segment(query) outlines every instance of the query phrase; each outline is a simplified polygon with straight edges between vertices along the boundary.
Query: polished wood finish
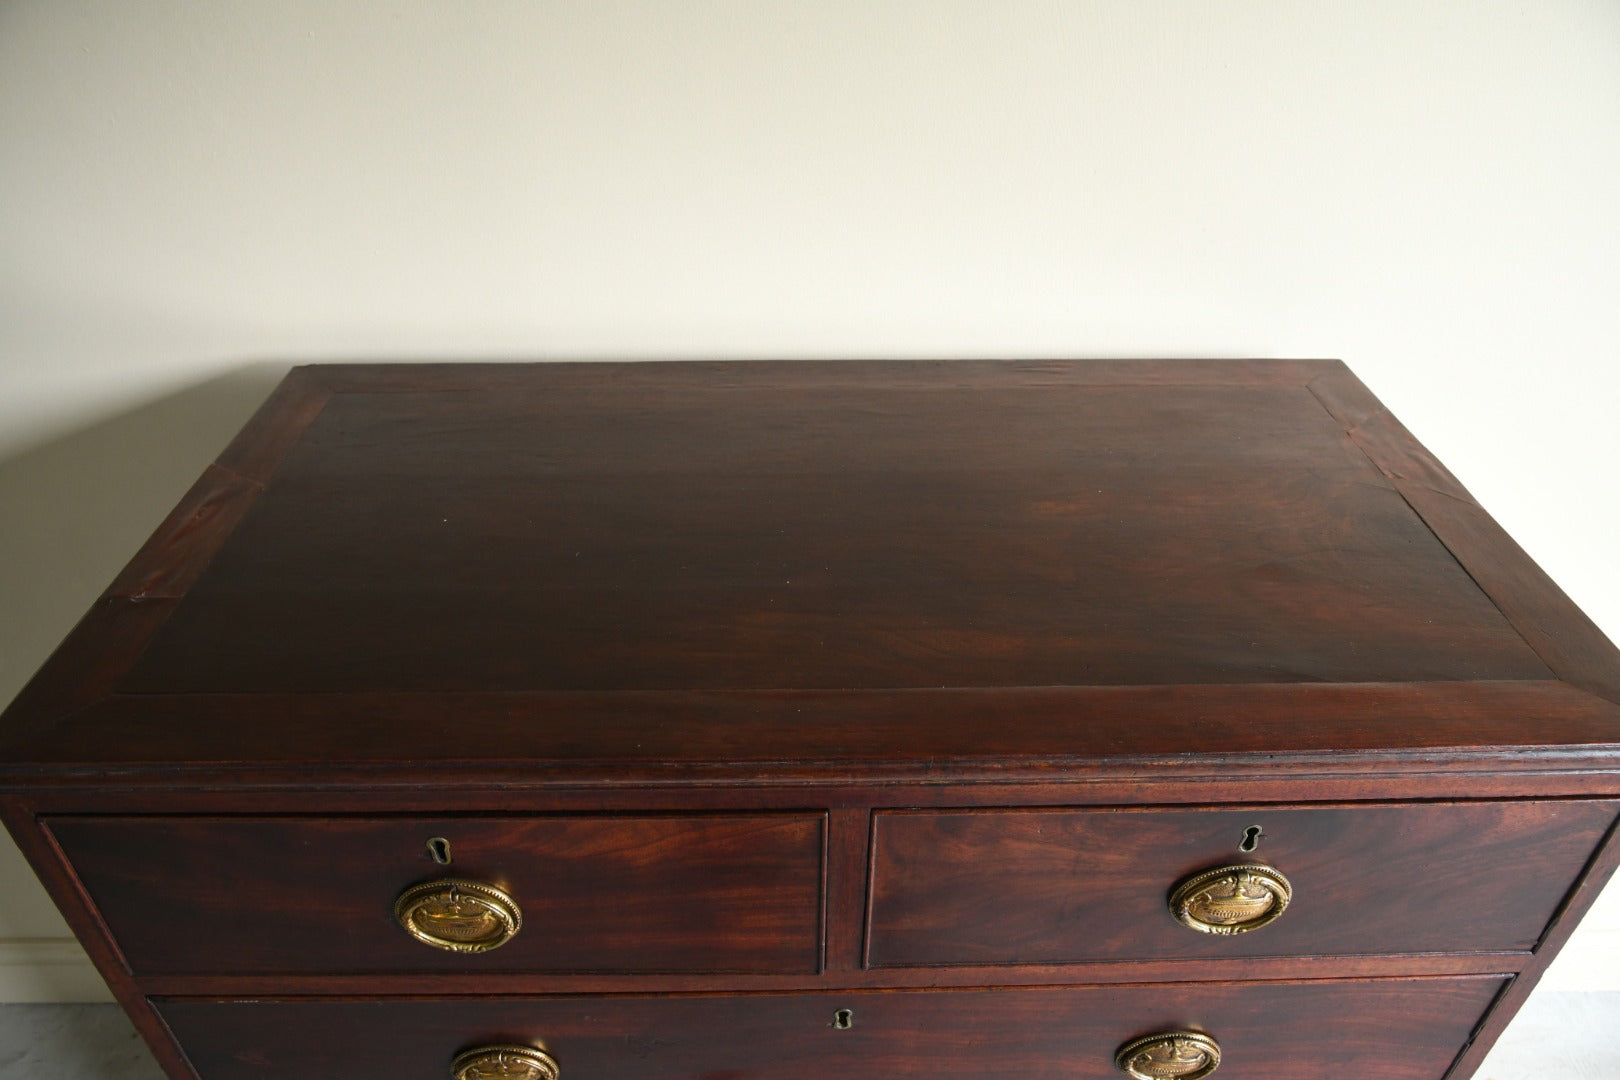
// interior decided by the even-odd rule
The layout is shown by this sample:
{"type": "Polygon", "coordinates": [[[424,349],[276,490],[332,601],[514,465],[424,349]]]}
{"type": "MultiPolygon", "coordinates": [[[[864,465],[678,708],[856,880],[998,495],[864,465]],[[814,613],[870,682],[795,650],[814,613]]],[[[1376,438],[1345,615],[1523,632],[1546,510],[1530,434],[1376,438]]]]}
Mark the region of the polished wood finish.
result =
{"type": "MultiPolygon", "coordinates": [[[[548,365],[515,368],[305,369],[224,459],[243,466],[241,506],[193,528],[172,518],[108,593],[121,600],[150,580],[185,582],[214,542],[222,548],[176,610],[69,732],[16,722],[0,734],[5,763],[219,765],[243,737],[242,759],[331,768],[366,755],[390,761],[626,759],[653,727],[667,735],[646,757],[668,763],[864,761],[889,767],[947,756],[1005,762],[1076,744],[1073,760],[1184,747],[1198,753],[1316,750],[1613,745],[1615,703],[1572,696],[1426,522],[1316,396],[1338,366],[968,364],[548,365]],[[475,741],[436,718],[469,709],[497,729],[475,741]],[[223,707],[273,710],[278,722],[213,723],[223,707]],[[595,720],[558,730],[557,711],[595,720]],[[704,722],[716,707],[738,714],[721,726],[704,722]],[[1245,735],[1251,712],[1278,722],[1245,735]]],[[[235,471],[217,466],[187,502],[215,506],[235,471]]],[[[1575,633],[1588,668],[1616,665],[1610,645],[1575,633]]]]}
{"type": "Polygon", "coordinates": [[[1112,1055],[1121,1044],[1136,1036],[1188,1027],[1208,1032],[1220,1042],[1229,1074],[1291,1080],[1316,1080],[1327,1075],[1376,1076],[1383,1080],[1431,1080],[1442,1074],[1504,981],[1487,976],[1475,978],[1125,987],[709,997],[699,996],[519,1000],[160,1002],[157,1009],[189,1049],[201,1080],[303,1080],[318,1076],[385,1076],[399,1080],[442,1080],[455,1052],[482,1044],[542,1041],[564,1075],[615,1080],[690,1080],[695,1077],[795,1080],[816,1076],[878,1080],[907,1075],[972,1078],[1002,1076],[1044,1080],[1115,1077],[1112,1055]],[[851,1027],[835,1027],[835,1013],[847,1008],[851,1027]],[[1331,1016],[1331,1035],[1320,1025],[1331,1016]]]}
{"type": "Polygon", "coordinates": [[[1223,775],[1383,775],[1460,769],[1480,773],[1581,773],[1612,764],[1620,747],[1620,706],[1554,680],[1397,684],[1278,684],[1172,687],[1035,687],[971,693],[947,688],[884,692],[824,691],[717,693],[115,695],[79,710],[72,723],[13,732],[9,750],[30,772],[48,769],[63,782],[116,775],[121,782],[208,787],[228,773],[237,782],[265,779],[282,785],[352,787],[367,772],[377,779],[476,787],[495,783],[525,785],[542,769],[549,780],[612,785],[773,776],[876,783],[902,778],[982,780],[1197,776],[1190,769],[1211,769],[1223,775]]]}
{"type": "Polygon", "coordinates": [[[1443,542],[1540,657],[1563,680],[1611,700],[1620,699],[1620,665],[1615,664],[1616,647],[1479,505],[1472,496],[1348,370],[1339,364],[1316,377],[1307,386],[1354,441],[1443,542]]]}
{"type": "Polygon", "coordinates": [[[1048,387],[1040,393],[983,389],[973,397],[993,422],[963,424],[960,397],[924,384],[873,393],[858,382],[788,397],[764,379],[723,393],[673,380],[653,397],[558,385],[441,394],[337,395],[314,420],[246,519],[123,684],[130,692],[675,691],[1390,681],[1547,677],[1550,672],[1434,536],[1303,388],[1048,387]],[[1244,541],[1186,545],[1185,533],[1244,541]]]}
{"type": "Polygon", "coordinates": [[[1096,959],[1358,954],[1531,949],[1613,822],[1620,804],[1612,802],[1502,802],[1349,806],[1305,809],[1268,807],[1155,810],[904,812],[877,814],[873,852],[870,960],[874,966],[1069,962],[1096,959]],[[1171,918],[1165,896],[1177,882],[1201,870],[1246,863],[1275,866],[1293,886],[1293,899],[1279,920],[1255,932],[1223,937],[1191,932],[1171,918]],[[1252,827],[1260,830],[1253,850],[1240,850],[1252,827]]]}
{"type": "Polygon", "coordinates": [[[677,817],[365,818],[50,817],[44,820],[137,973],[624,972],[813,972],[820,969],[823,815],[677,817]],[[440,952],[409,938],[394,921],[394,899],[410,885],[447,877],[489,882],[509,892],[521,907],[523,926],[517,937],[494,952],[471,956],[440,952]],[[427,843],[434,838],[448,841],[451,864],[436,864],[427,843]]]}
{"type": "Polygon", "coordinates": [[[445,1075],[457,1049],[550,1032],[564,1065],[605,1077],[989,1074],[1108,1076],[1119,1043],[1169,1026],[1209,1027],[1236,1063],[1283,1078],[1333,1073],[1459,1080],[1474,1068],[1620,860],[1620,654],[1344,365],[1329,361],[974,362],[329,365],[296,369],[204,475],[0,720],[0,814],[171,1077],[445,1075]],[[392,901],[406,885],[454,874],[510,887],[526,914],[519,936],[490,954],[452,956],[411,940],[392,920],[392,901]],[[1290,911],[1250,936],[1205,938],[1172,921],[1164,898],[1183,875],[1241,857],[1278,865],[1296,886],[1290,911]],[[452,840],[452,867],[426,857],[432,835],[452,840]],[[1252,824],[1265,830],[1256,852],[1236,850],[1252,824]]]}
{"type": "Polygon", "coordinates": [[[1566,944],[1579,922],[1620,867],[1620,824],[1616,824],[1580,883],[1567,899],[1557,919],[1539,945],[1536,961],[1527,966],[1507,987],[1471,1037],[1449,1076],[1460,1079],[1471,1076],[1545,973],[1548,961],[1566,944]]]}

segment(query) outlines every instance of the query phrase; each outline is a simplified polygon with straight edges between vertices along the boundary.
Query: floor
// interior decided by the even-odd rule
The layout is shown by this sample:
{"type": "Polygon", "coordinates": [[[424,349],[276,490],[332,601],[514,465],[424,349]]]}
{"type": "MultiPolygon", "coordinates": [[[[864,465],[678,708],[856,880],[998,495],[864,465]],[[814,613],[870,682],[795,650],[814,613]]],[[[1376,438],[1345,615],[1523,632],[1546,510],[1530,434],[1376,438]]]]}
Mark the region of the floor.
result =
{"type": "MultiPolygon", "coordinates": [[[[164,1080],[123,1014],[113,1005],[0,1005],[0,1080],[164,1080]]],[[[1615,1052],[1620,1034],[1620,993],[1544,993],[1535,994],[1479,1072],[1474,1080],[1545,1080],[1549,1077],[1579,1077],[1583,1080],[1620,1080],[1620,1057],[1615,1052]]]]}
{"type": "Polygon", "coordinates": [[[0,1080],[163,1080],[162,1074],[123,1013],[114,1005],[0,1005],[0,1080]]]}

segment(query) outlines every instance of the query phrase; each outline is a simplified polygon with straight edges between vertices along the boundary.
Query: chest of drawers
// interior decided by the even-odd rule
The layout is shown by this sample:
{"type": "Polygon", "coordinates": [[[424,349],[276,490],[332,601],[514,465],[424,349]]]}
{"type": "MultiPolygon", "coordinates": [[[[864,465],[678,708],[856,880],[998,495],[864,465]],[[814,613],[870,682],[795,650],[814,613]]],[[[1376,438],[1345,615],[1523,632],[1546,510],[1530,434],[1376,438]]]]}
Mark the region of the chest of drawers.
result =
{"type": "Polygon", "coordinates": [[[806,1078],[1199,1076],[1467,1078],[1620,861],[1620,654],[1340,363],[1273,362],[338,365],[296,369],[196,485],[6,713],[0,727],[0,813],[167,1072],[176,1079],[799,1080],[806,1078]]]}

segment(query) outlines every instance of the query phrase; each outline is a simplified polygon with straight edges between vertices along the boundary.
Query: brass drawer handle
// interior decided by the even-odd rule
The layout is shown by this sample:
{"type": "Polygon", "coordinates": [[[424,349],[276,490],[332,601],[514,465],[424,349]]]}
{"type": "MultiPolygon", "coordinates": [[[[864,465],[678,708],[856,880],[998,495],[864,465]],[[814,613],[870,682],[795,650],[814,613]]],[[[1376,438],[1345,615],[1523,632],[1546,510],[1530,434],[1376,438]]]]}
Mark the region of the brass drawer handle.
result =
{"type": "Polygon", "coordinates": [[[1160,1033],[1132,1040],[1119,1048],[1115,1057],[1115,1064],[1121,1071],[1138,1080],[1196,1080],[1214,1073],[1221,1061],[1220,1047],[1213,1038],[1197,1032],[1177,1031],[1160,1033]]]}
{"type": "Polygon", "coordinates": [[[550,1055],[535,1047],[519,1045],[497,1045],[472,1049],[457,1056],[452,1063],[452,1080],[559,1080],[560,1066],[550,1055]]]}
{"type": "Polygon", "coordinates": [[[1292,887],[1281,872],[1270,866],[1250,864],[1226,866],[1194,874],[1175,886],[1168,899],[1170,911],[1179,922],[1195,931],[1219,935],[1230,935],[1253,931],[1270,923],[1282,915],[1292,899],[1292,887]]]}
{"type": "Polygon", "coordinates": [[[498,948],[517,934],[522,924],[521,912],[513,898],[500,888],[482,882],[446,879],[411,886],[400,895],[395,905],[395,916],[402,927],[416,939],[436,948],[459,953],[480,953],[498,948]]]}

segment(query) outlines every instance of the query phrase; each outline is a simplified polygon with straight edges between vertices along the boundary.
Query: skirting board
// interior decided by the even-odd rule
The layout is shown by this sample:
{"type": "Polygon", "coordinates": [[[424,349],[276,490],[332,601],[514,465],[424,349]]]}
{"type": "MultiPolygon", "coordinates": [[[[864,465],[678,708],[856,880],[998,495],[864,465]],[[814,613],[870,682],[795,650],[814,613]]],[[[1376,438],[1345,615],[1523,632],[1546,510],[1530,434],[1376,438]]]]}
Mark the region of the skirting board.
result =
{"type": "Polygon", "coordinates": [[[113,1000],[105,984],[77,942],[71,939],[0,940],[0,1004],[27,1003],[74,1003],[105,1002],[113,1000]]]}
{"type": "MultiPolygon", "coordinates": [[[[112,1001],[111,995],[79,945],[71,939],[0,941],[0,1004],[43,1003],[84,1003],[112,1001]]],[[[1544,976],[1538,988],[1552,992],[1620,992],[1620,928],[1583,927],[1544,976]]]]}

